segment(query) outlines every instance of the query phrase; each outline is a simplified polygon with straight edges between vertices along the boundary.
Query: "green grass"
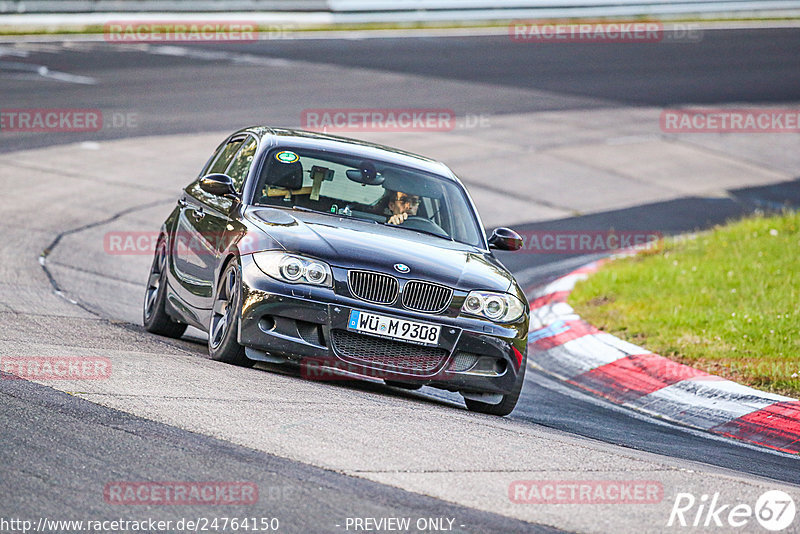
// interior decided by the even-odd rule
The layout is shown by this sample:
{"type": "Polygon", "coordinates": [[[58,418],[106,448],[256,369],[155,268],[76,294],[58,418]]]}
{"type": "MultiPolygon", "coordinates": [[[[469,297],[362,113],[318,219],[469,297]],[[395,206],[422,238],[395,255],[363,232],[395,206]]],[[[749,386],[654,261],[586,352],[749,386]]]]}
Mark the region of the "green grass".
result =
{"type": "Polygon", "coordinates": [[[717,227],[711,231],[687,238],[667,240],[662,248],[606,264],[599,272],[577,286],[568,300],[579,314],[595,326],[661,355],[756,388],[800,397],[800,214],[787,212],[777,216],[756,216],[717,227]]]}

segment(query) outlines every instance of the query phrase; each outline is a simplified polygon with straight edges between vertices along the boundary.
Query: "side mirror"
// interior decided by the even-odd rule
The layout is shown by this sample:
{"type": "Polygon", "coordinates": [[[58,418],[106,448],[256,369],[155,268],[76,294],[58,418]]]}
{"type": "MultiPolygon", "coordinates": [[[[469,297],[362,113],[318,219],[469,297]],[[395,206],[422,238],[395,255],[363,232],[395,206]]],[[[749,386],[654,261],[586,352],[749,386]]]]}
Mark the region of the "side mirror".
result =
{"type": "Polygon", "coordinates": [[[209,174],[202,178],[199,183],[200,187],[204,192],[221,197],[232,196],[236,197],[237,195],[232,179],[228,176],[224,174],[209,174]]]}
{"type": "Polygon", "coordinates": [[[507,251],[516,251],[523,247],[523,239],[518,233],[508,228],[500,227],[494,230],[488,240],[489,248],[507,251]]]}

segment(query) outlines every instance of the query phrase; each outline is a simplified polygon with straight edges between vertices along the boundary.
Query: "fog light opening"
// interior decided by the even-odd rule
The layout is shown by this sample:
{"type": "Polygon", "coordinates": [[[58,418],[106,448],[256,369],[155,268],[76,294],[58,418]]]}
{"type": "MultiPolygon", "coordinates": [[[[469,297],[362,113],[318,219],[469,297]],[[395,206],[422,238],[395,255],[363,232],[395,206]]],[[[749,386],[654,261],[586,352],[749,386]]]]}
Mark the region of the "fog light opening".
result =
{"type": "Polygon", "coordinates": [[[467,372],[468,374],[472,374],[484,376],[499,376],[504,374],[507,368],[507,364],[505,360],[488,357],[481,357],[467,372]]]}
{"type": "Polygon", "coordinates": [[[271,316],[263,316],[258,323],[259,329],[265,332],[269,332],[275,328],[275,319],[271,316]]]}

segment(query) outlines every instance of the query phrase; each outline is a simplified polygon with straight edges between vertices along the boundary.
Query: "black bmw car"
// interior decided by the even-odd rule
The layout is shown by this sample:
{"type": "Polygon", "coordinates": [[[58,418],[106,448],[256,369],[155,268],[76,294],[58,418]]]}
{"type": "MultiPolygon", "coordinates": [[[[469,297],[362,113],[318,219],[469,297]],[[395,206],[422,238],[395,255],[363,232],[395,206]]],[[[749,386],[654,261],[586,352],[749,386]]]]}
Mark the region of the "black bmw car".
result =
{"type": "Polygon", "coordinates": [[[254,127],[235,132],[218,147],[196,180],[184,189],[173,211],[162,225],[147,286],[142,319],[148,331],[178,338],[189,324],[209,333],[209,353],[213,359],[240,365],[252,365],[255,361],[293,362],[310,369],[335,369],[337,376],[380,377],[391,385],[413,389],[426,385],[462,393],[469,410],[498,415],[508,415],[516,405],[525,376],[529,314],[526,298],[510,272],[494,256],[491,249],[516,250],[522,245],[521,237],[509,229],[499,228],[487,239],[474,204],[456,176],[441,162],[395,149],[356,140],[297,130],[254,127]]]}

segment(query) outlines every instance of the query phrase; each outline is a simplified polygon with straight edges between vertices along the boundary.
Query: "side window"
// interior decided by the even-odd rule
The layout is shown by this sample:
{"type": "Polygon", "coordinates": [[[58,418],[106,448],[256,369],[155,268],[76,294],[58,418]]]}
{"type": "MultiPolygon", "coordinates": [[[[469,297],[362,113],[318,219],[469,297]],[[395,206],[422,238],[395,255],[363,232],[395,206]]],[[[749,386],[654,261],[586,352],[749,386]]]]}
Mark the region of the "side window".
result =
{"type": "Polygon", "coordinates": [[[225,147],[227,143],[223,142],[223,143],[219,145],[211,156],[206,162],[199,176],[200,177],[207,175],[212,165],[216,160],[219,155],[225,147]]]}
{"type": "Polygon", "coordinates": [[[245,139],[237,139],[239,140],[230,141],[220,153],[215,161],[207,172],[207,174],[218,173],[224,173],[236,153],[245,139]]]}
{"type": "Polygon", "coordinates": [[[248,137],[228,167],[226,174],[232,178],[237,192],[241,193],[243,184],[249,172],[257,147],[257,143],[256,139],[252,137],[248,137]]]}

